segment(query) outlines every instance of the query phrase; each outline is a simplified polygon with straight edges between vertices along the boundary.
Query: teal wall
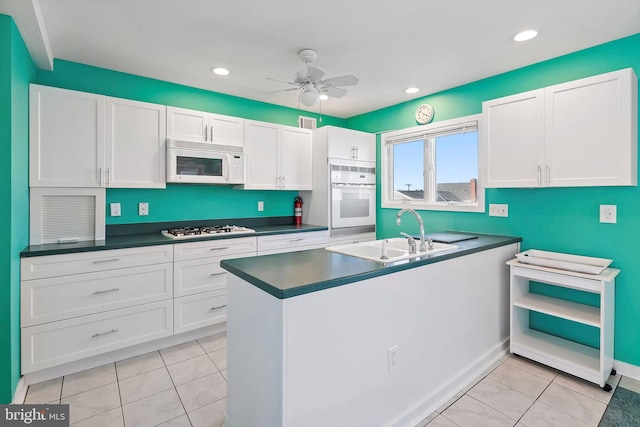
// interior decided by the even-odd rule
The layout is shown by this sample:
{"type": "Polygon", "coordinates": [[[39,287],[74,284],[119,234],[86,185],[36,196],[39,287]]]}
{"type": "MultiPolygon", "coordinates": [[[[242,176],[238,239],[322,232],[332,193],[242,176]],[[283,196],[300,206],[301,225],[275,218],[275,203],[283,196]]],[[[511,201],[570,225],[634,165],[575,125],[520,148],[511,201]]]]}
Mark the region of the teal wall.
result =
{"type": "Polygon", "coordinates": [[[0,158],[0,207],[0,221],[10,233],[10,238],[0,240],[0,403],[10,403],[20,375],[19,283],[20,262],[19,253],[28,243],[28,83],[34,78],[35,70],[28,52],[12,19],[4,15],[0,15],[0,146],[3,154],[0,158]]]}
{"type": "MultiPolygon", "coordinates": [[[[54,71],[38,70],[35,83],[135,100],[217,113],[292,126],[297,126],[298,115],[317,117],[319,125],[345,126],[346,120],[274,105],[133,75],[62,60],[54,60],[54,71]]],[[[297,191],[266,191],[240,190],[226,186],[168,185],[167,189],[107,189],[107,203],[116,202],[121,203],[122,217],[111,217],[107,209],[107,224],[117,224],[201,219],[288,216],[293,215],[293,201],[297,191]],[[138,202],[149,202],[150,216],[138,217],[138,202]],[[257,212],[257,201],[264,201],[265,211],[257,212]]]]}
{"type": "MultiPolygon", "coordinates": [[[[612,266],[621,269],[616,285],[615,359],[640,366],[640,335],[636,332],[640,321],[640,264],[637,260],[637,250],[640,239],[640,187],[593,187],[587,188],[492,189],[486,190],[486,203],[505,203],[509,205],[509,218],[488,217],[488,213],[457,213],[430,211],[420,211],[428,231],[451,229],[521,236],[523,249],[533,248],[614,259],[612,266]],[[617,224],[599,224],[599,204],[614,204],[618,206],[617,224]]],[[[448,119],[481,112],[481,103],[486,100],[632,66],[636,74],[640,74],[640,34],[629,37],[424,97],[348,119],[347,127],[372,132],[415,126],[414,111],[424,101],[435,107],[435,121],[448,119]]],[[[598,345],[593,331],[559,324],[547,318],[533,317],[532,322],[541,330],[552,330],[584,344],[598,345]]],[[[378,208],[378,237],[396,236],[399,230],[395,223],[396,210],[378,208]]],[[[417,226],[408,221],[403,221],[403,231],[417,232],[417,226]]],[[[603,141],[602,149],[606,150],[607,142],[603,141]]]]}

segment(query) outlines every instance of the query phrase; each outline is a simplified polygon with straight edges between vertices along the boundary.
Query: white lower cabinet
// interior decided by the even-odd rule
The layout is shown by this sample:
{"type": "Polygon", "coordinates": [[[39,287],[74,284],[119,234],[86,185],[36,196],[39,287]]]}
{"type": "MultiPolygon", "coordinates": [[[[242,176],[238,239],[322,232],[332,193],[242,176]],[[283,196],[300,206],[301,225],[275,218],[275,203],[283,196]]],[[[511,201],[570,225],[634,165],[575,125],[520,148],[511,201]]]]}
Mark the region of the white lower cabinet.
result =
{"type": "Polygon", "coordinates": [[[174,333],[180,333],[224,322],[226,321],[226,293],[228,273],[220,267],[220,262],[225,259],[248,257],[256,255],[257,237],[243,237],[239,238],[175,244],[174,250],[174,333]]]}
{"type": "Polygon", "coordinates": [[[199,328],[226,321],[227,311],[227,307],[226,284],[225,289],[177,298],[174,301],[174,333],[180,333],[199,328]]]}
{"type": "Polygon", "coordinates": [[[173,305],[171,299],[116,310],[23,328],[21,332],[22,355],[21,364],[23,374],[51,367],[140,343],[172,335],[173,331],[173,305]]]}
{"type": "Polygon", "coordinates": [[[119,269],[112,271],[80,274],[24,281],[21,287],[21,323],[23,327],[125,307],[173,298],[172,276],[173,271],[171,262],[138,267],[119,269]]]}
{"type": "Polygon", "coordinates": [[[511,302],[510,351],[597,384],[608,391],[612,388],[606,382],[610,375],[615,373],[613,365],[615,287],[615,278],[620,270],[608,268],[598,275],[593,275],[524,264],[515,259],[506,263],[510,265],[511,302]],[[597,328],[599,332],[599,348],[594,348],[557,336],[529,328],[530,312],[536,312],[577,323],[597,328]],[[599,307],[574,302],[530,292],[530,282],[536,282],[599,295],[599,307]]]}
{"type": "Polygon", "coordinates": [[[173,245],[154,246],[23,258],[21,262],[21,328],[22,374],[29,373],[99,355],[104,353],[173,335],[173,245]]]}
{"type": "Polygon", "coordinates": [[[291,252],[301,250],[323,248],[327,247],[329,240],[328,231],[317,231],[313,232],[292,233],[263,236],[258,236],[258,255],[264,255],[291,252]]]}

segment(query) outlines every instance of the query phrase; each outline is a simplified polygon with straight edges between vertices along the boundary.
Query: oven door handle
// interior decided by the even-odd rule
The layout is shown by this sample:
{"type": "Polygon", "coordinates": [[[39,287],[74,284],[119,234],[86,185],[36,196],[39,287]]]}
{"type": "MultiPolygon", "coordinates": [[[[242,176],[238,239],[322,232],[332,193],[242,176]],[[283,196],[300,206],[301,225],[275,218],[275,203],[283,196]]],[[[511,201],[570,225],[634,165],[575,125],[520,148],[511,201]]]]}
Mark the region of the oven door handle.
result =
{"type": "Polygon", "coordinates": [[[332,188],[339,189],[345,188],[346,189],[364,189],[366,190],[371,189],[375,190],[376,186],[375,184],[350,184],[336,183],[332,183],[332,188]]]}

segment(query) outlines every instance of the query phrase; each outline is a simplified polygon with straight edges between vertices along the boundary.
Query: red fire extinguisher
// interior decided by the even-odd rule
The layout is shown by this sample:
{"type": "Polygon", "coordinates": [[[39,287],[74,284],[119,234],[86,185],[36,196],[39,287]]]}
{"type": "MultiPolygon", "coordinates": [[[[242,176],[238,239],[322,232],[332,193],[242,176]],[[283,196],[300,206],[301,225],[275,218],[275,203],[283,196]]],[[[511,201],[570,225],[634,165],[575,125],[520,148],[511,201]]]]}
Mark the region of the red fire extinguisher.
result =
{"type": "Polygon", "coordinates": [[[301,225],[302,223],[302,206],[303,202],[301,197],[297,196],[294,201],[294,213],[295,225],[301,225]]]}

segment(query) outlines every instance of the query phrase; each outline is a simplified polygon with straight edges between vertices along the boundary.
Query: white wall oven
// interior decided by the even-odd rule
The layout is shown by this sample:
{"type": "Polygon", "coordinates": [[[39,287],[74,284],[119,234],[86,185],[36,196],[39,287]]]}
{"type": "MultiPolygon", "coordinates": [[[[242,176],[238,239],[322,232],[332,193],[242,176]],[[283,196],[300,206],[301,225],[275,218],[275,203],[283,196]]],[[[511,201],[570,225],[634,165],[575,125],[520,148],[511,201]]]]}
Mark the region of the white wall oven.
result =
{"type": "Polygon", "coordinates": [[[376,203],[375,163],[364,166],[356,166],[336,164],[330,164],[331,202],[331,222],[330,227],[332,236],[336,236],[375,231],[376,203]]]}

